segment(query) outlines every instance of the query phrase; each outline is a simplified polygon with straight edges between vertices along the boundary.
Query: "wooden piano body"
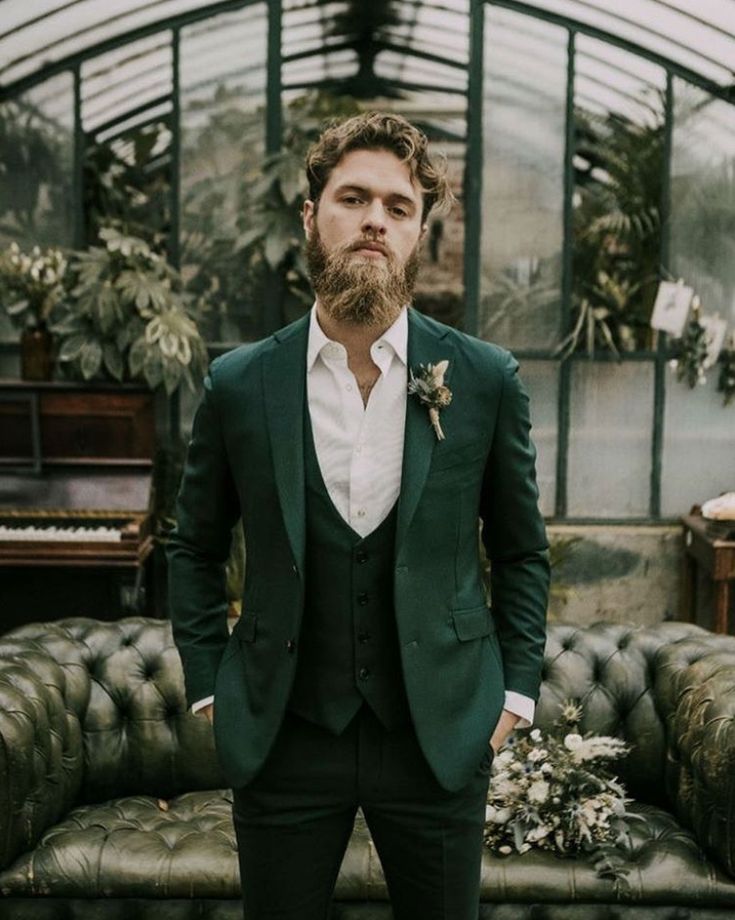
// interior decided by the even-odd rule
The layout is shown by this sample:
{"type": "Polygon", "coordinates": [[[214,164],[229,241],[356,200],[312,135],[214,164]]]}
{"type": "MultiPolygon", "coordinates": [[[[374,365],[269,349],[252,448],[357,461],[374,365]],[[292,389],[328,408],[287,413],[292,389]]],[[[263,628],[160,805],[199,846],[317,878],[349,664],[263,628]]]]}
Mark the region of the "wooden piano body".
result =
{"type": "Polygon", "coordinates": [[[0,634],[21,623],[85,615],[107,620],[131,613],[153,612],[153,580],[151,576],[153,541],[150,526],[152,463],[155,446],[155,415],[153,394],[142,388],[93,386],[68,383],[30,383],[0,381],[0,634]]]}

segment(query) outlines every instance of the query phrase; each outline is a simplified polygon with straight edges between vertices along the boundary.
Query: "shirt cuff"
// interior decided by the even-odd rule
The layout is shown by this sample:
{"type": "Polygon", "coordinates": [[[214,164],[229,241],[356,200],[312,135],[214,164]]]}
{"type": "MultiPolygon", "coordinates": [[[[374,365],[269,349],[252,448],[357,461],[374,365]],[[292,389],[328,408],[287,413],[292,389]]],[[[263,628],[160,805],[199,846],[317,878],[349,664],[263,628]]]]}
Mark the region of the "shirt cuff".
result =
{"type": "Polygon", "coordinates": [[[207,697],[197,701],[191,705],[191,710],[192,714],[196,713],[214,701],[214,697],[215,696],[211,695],[207,697]]]}
{"type": "Polygon", "coordinates": [[[504,708],[514,714],[521,718],[514,728],[529,728],[533,722],[535,711],[535,701],[531,698],[514,691],[505,691],[505,697],[504,708]]]}

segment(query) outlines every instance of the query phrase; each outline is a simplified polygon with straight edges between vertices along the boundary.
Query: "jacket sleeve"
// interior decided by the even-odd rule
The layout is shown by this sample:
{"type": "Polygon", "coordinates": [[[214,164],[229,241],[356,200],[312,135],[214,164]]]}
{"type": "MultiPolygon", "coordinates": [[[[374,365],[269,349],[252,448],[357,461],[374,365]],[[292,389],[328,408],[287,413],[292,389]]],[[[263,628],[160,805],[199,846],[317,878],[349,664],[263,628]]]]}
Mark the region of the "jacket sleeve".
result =
{"type": "Polygon", "coordinates": [[[214,389],[214,362],[205,380],[203,397],[196,413],[176,509],[176,526],[167,545],[169,600],[174,641],[181,657],[185,680],[187,706],[212,694],[218,665],[228,639],[225,564],[229,554],[232,528],[240,515],[238,496],[231,476],[214,389]]]}
{"type": "Polygon", "coordinates": [[[543,519],[539,511],[535,469],[536,452],[530,437],[529,399],[518,375],[518,364],[510,354],[505,353],[505,363],[493,439],[485,471],[481,496],[482,539],[491,565],[491,601],[503,658],[506,691],[510,691],[538,700],[546,633],[545,626],[550,574],[547,539],[543,519]]]}

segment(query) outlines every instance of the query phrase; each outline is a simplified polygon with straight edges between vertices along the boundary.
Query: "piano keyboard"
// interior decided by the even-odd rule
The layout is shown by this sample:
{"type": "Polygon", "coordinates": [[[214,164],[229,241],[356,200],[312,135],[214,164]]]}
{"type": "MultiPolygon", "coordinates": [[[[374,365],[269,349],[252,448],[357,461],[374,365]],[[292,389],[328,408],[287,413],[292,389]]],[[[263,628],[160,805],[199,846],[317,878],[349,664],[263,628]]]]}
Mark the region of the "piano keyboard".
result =
{"type": "Polygon", "coordinates": [[[20,527],[0,525],[0,542],[64,542],[68,543],[81,542],[119,542],[122,538],[121,529],[105,527],[88,527],[84,526],[70,527],[45,526],[41,527],[33,526],[20,527]]]}

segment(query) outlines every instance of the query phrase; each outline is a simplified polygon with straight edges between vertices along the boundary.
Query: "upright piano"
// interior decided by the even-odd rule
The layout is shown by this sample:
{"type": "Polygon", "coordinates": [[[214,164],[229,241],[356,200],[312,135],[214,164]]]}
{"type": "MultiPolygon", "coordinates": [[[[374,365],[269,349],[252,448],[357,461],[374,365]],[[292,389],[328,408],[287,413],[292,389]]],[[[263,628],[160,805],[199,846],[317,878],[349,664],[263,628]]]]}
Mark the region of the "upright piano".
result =
{"type": "Polygon", "coordinates": [[[153,547],[151,528],[152,469],[155,446],[155,410],[153,394],[141,387],[0,381],[0,634],[21,623],[72,616],[114,619],[125,614],[150,612],[152,604],[151,554],[153,547]]]}

